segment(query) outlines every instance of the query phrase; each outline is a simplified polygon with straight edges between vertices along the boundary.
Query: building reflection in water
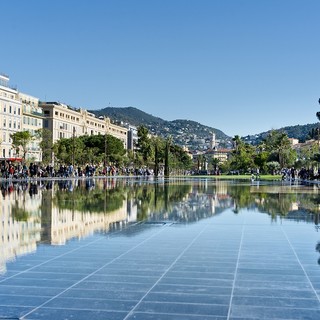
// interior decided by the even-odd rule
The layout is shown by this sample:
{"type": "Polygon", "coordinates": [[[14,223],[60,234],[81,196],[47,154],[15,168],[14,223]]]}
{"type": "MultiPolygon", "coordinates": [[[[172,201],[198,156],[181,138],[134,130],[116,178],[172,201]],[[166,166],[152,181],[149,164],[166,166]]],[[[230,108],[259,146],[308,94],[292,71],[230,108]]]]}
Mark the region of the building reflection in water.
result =
{"type": "Polygon", "coordinates": [[[318,224],[319,214],[319,203],[318,190],[293,188],[285,186],[234,185],[224,181],[214,182],[206,180],[175,180],[157,182],[139,179],[121,179],[80,179],[76,180],[27,182],[23,183],[2,182],[1,189],[2,197],[0,205],[1,213],[1,238],[0,273],[6,270],[6,263],[20,255],[31,253],[35,251],[38,243],[46,243],[52,245],[62,245],[72,238],[83,238],[95,232],[104,232],[113,231],[129,224],[147,220],[155,222],[166,221],[181,223],[191,223],[217,215],[230,208],[238,215],[245,208],[257,209],[258,211],[270,214],[272,218],[279,216],[289,219],[297,219],[318,224]]]}

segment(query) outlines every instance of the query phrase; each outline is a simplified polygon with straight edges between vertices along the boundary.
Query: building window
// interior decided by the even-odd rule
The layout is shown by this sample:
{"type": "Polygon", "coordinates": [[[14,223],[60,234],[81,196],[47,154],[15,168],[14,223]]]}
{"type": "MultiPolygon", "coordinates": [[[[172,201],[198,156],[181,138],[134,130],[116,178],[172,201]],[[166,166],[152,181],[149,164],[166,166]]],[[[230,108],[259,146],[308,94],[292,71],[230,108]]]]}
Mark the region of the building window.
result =
{"type": "Polygon", "coordinates": [[[49,125],[47,124],[49,124],[48,121],[49,120],[44,120],[44,127],[47,128],[48,128],[49,125]]]}

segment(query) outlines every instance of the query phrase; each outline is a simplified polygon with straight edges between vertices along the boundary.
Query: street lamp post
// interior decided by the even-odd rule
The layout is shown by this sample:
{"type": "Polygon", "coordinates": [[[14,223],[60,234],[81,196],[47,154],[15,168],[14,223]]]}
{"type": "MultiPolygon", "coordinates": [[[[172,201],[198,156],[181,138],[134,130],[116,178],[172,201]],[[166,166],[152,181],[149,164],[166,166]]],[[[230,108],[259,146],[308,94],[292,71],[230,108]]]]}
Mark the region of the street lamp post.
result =
{"type": "Polygon", "coordinates": [[[77,128],[73,127],[72,143],[72,165],[74,169],[75,161],[75,137],[76,129],[77,128]]]}
{"type": "Polygon", "coordinates": [[[106,118],[106,122],[105,126],[106,124],[105,137],[105,142],[104,140],[105,145],[104,148],[105,146],[104,155],[104,167],[106,176],[108,175],[107,166],[107,147],[108,149],[107,137],[109,125],[109,120],[110,122],[109,118],[106,118]]]}

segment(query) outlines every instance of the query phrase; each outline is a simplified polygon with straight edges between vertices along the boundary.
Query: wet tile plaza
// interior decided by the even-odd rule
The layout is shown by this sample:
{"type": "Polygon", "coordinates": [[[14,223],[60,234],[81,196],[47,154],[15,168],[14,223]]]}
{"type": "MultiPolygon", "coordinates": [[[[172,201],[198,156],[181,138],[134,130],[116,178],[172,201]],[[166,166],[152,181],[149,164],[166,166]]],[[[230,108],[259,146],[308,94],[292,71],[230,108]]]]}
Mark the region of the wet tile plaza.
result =
{"type": "Polygon", "coordinates": [[[319,196],[318,187],[275,183],[246,183],[203,180],[155,181],[116,179],[14,183],[2,182],[1,215],[0,319],[109,319],[173,320],[254,319],[320,319],[320,265],[319,196]]]}

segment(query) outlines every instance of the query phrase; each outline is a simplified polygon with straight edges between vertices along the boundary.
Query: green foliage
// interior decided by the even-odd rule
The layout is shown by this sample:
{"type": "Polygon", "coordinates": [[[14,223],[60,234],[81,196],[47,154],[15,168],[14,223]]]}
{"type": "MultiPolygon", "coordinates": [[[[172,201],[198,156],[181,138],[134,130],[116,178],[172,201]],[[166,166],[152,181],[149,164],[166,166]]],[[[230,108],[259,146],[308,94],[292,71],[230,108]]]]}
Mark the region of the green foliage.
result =
{"type": "Polygon", "coordinates": [[[148,130],[146,127],[142,126],[138,127],[138,133],[137,131],[138,137],[138,152],[142,157],[143,161],[147,164],[151,159],[153,155],[153,150],[152,146],[151,139],[149,136],[148,130]]]}
{"type": "Polygon", "coordinates": [[[266,163],[267,171],[272,174],[274,174],[281,169],[279,162],[275,161],[271,161],[266,163]]]}
{"type": "Polygon", "coordinates": [[[11,213],[13,220],[18,221],[28,221],[29,217],[29,213],[26,209],[19,206],[19,203],[16,199],[15,204],[13,204],[11,209],[11,213]]]}
{"type": "MultiPolygon", "coordinates": [[[[137,217],[139,221],[146,220],[151,214],[154,216],[161,216],[166,215],[167,220],[171,219],[173,214],[172,209],[175,204],[183,199],[186,195],[190,191],[191,187],[190,185],[175,185],[164,183],[166,184],[146,184],[142,186],[135,184],[130,190],[128,197],[129,199],[133,199],[137,205],[138,217],[137,217]]],[[[157,219],[154,217],[155,221],[157,219]]]]}
{"type": "Polygon", "coordinates": [[[42,151],[42,163],[46,165],[47,164],[51,163],[52,159],[53,146],[52,139],[52,133],[50,130],[46,129],[38,129],[36,132],[36,137],[40,140],[41,140],[39,145],[42,151]]]}
{"type": "Polygon", "coordinates": [[[74,210],[79,211],[85,213],[107,213],[112,212],[122,207],[125,198],[122,190],[118,188],[112,189],[108,189],[103,192],[98,189],[88,190],[82,187],[76,188],[71,192],[63,191],[56,192],[53,201],[54,205],[62,209],[74,210]]]}
{"type": "Polygon", "coordinates": [[[95,135],[89,136],[85,135],[85,136],[69,138],[70,139],[61,139],[54,144],[54,151],[57,158],[59,162],[66,164],[75,162],[73,163],[80,165],[84,165],[88,163],[93,163],[98,164],[103,162],[104,158],[113,163],[118,163],[124,155],[126,151],[125,150],[122,141],[108,134],[105,139],[105,135],[95,135]]]}
{"type": "Polygon", "coordinates": [[[275,193],[265,192],[256,193],[252,192],[250,186],[242,186],[241,188],[237,187],[232,187],[228,188],[228,192],[230,196],[234,199],[235,203],[235,207],[234,212],[238,214],[241,209],[256,207],[262,212],[265,212],[269,214],[273,217],[275,217],[278,215],[287,215],[290,210],[292,203],[296,203],[298,200],[298,195],[295,193],[275,193]]]}
{"type": "Polygon", "coordinates": [[[279,162],[281,168],[288,167],[294,165],[296,158],[296,152],[292,149],[291,144],[288,137],[286,133],[278,131],[273,130],[268,136],[265,141],[266,151],[270,153],[269,160],[271,161],[275,161],[279,162]]]}
{"type": "Polygon", "coordinates": [[[180,169],[191,169],[193,165],[193,163],[192,159],[183,149],[183,148],[177,145],[171,145],[170,147],[170,151],[173,156],[174,166],[175,168],[180,169]]]}
{"type": "Polygon", "coordinates": [[[184,151],[182,147],[172,144],[171,138],[163,139],[159,137],[150,137],[147,127],[141,126],[138,129],[138,148],[136,160],[136,164],[143,164],[149,166],[154,166],[156,172],[159,168],[160,164],[164,165],[165,175],[169,175],[169,168],[176,169],[188,169],[192,167],[192,161],[188,154],[184,151]]]}
{"type": "MultiPolygon", "coordinates": [[[[318,123],[314,123],[312,124],[300,125],[290,126],[284,127],[278,130],[272,130],[281,132],[286,133],[289,138],[293,138],[297,139],[301,142],[305,142],[307,140],[312,139],[316,137],[316,131],[319,125],[318,123]]],[[[256,143],[254,144],[257,144],[263,141],[271,132],[271,130],[267,132],[260,133],[256,139],[256,143]]]]}
{"type": "Polygon", "coordinates": [[[255,149],[253,146],[243,142],[239,137],[240,136],[235,136],[233,140],[235,144],[235,148],[233,152],[232,153],[230,163],[230,168],[233,170],[237,170],[243,173],[244,173],[251,169],[255,167],[254,159],[255,157],[255,149]]]}
{"type": "Polygon", "coordinates": [[[259,168],[262,174],[263,173],[270,172],[268,169],[267,164],[269,156],[269,153],[266,151],[261,151],[257,153],[254,159],[255,166],[259,168]]]}
{"type": "Polygon", "coordinates": [[[18,154],[20,153],[20,149],[22,149],[23,154],[23,158],[25,161],[27,150],[28,152],[28,144],[32,141],[33,137],[31,133],[28,131],[20,131],[9,135],[11,136],[12,142],[13,147],[16,149],[16,153],[18,154]]]}

